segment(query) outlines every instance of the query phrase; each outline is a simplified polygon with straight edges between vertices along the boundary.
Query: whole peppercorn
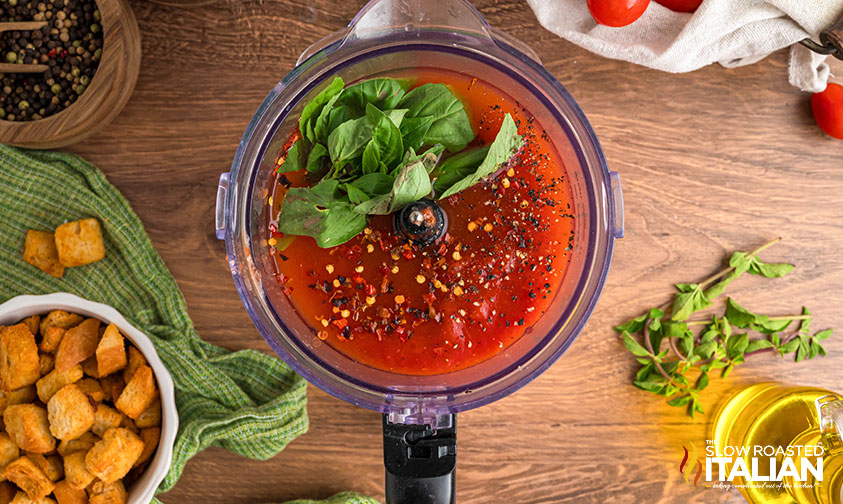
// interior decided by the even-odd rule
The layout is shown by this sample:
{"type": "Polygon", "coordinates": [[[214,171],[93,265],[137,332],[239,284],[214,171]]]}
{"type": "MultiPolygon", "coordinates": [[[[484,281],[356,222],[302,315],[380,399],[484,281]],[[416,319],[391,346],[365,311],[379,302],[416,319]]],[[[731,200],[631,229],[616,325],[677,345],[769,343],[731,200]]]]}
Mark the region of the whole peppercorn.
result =
{"type": "Polygon", "coordinates": [[[6,61],[10,63],[15,63],[17,59],[17,54],[13,51],[11,51],[6,54],[6,61]]]}

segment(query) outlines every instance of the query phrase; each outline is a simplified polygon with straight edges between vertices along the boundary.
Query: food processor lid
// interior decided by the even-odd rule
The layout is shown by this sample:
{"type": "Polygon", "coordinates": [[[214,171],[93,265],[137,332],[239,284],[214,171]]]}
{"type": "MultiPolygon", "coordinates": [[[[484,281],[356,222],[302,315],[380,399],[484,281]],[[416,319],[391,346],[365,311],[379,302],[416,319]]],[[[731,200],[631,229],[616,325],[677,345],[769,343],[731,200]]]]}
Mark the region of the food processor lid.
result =
{"type": "Polygon", "coordinates": [[[435,424],[441,415],[481,406],[513,392],[533,379],[553,363],[570,345],[589,317],[605,281],[612,253],[614,239],[623,236],[623,211],[619,177],[608,169],[597,139],[586,118],[571,96],[541,64],[537,55],[523,43],[489,26],[477,10],[464,0],[373,0],[362,9],[347,28],[316,42],[303,53],[294,69],[278,83],[260,106],[247,128],[233,160],[231,172],[222,174],[217,194],[216,237],[226,240],[228,259],[238,292],[258,330],[281,357],[306,379],[334,396],[357,405],[390,414],[392,422],[435,424]],[[529,80],[540,100],[557,105],[561,127],[575,137],[580,165],[588,165],[590,173],[584,175],[585,183],[592,187],[586,207],[599,209],[589,229],[583,229],[583,237],[588,243],[587,279],[580,279],[574,295],[578,299],[569,319],[557,321],[553,331],[568,331],[570,336],[548,348],[543,339],[536,349],[502,371],[482,376],[467,386],[457,388],[441,387],[418,392],[403,388],[389,389],[328,368],[317,358],[302,355],[295,342],[277,340],[272,318],[278,316],[254,281],[256,265],[249,242],[248,207],[256,196],[255,177],[266,148],[281,122],[299,102],[334,70],[337,61],[344,65],[365,60],[374,54],[422,46],[438,51],[465,54],[530,75],[529,80]]]}

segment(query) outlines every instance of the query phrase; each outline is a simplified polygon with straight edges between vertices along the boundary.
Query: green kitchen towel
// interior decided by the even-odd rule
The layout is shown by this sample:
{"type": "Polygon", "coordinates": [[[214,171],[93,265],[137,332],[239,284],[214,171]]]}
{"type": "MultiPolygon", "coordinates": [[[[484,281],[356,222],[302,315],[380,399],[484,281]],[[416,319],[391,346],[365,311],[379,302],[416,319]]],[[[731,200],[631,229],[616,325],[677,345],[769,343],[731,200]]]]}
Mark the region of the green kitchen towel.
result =
{"type": "MultiPolygon", "coordinates": [[[[292,440],[307,431],[306,382],[278,359],[254,350],[231,352],[201,340],[188,315],[185,299],[164,263],[153,247],[141,222],[123,196],[96,167],[75,155],[46,151],[28,151],[0,145],[0,302],[24,294],[43,294],[62,291],[113,306],[131,323],[149,335],[174,381],[180,423],[172,467],[159,488],[161,492],[171,489],[180,476],[188,459],[209,446],[218,446],[252,459],[266,459],[278,453],[292,440]],[[62,279],[55,278],[24,262],[21,257],[26,229],[51,231],[64,222],[94,216],[102,223],[107,257],[95,264],[66,269],[62,279]]],[[[354,494],[332,496],[331,504],[368,504],[376,501],[354,494]]]]}

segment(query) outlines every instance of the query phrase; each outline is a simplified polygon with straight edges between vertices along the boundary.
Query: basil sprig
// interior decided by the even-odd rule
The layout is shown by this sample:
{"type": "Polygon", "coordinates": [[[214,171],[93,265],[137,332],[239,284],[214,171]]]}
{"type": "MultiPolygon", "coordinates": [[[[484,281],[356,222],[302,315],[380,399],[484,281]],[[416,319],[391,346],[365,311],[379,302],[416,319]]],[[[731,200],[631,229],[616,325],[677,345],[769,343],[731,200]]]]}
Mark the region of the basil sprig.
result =
{"type": "Polygon", "coordinates": [[[519,149],[523,141],[511,116],[507,113],[495,140],[488,146],[465,148],[476,138],[462,103],[445,84],[437,83],[424,84],[409,91],[408,80],[386,78],[369,79],[344,88],[343,79],[336,77],[305,106],[299,121],[300,138],[291,146],[277,172],[306,171],[314,186],[293,188],[287,192],[277,227],[281,233],[314,237],[320,247],[331,247],[349,240],[365,228],[368,215],[389,214],[417,200],[433,194],[443,199],[493,176],[519,149]],[[445,151],[452,154],[439,163],[445,151]]]}

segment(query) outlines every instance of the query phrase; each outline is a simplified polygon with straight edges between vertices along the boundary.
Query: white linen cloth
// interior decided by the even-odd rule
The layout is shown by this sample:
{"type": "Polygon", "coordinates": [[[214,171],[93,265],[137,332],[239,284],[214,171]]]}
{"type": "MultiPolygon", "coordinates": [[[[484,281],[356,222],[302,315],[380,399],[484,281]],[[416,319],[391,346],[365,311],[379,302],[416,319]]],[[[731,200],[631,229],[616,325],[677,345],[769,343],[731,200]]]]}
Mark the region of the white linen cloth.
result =
{"type": "Polygon", "coordinates": [[[551,32],[601,56],[628,61],[667,72],[688,72],[715,62],[727,67],[733,67],[754,63],[779,49],[793,45],[789,69],[789,82],[805,91],[817,92],[824,90],[830,73],[824,58],[795,43],[808,37],[814,37],[843,15],[843,0],[704,0],[695,13],[678,13],[652,1],[642,17],[627,27],[614,28],[596,24],[587,8],[586,0],[528,0],[540,23],[551,32]]]}

